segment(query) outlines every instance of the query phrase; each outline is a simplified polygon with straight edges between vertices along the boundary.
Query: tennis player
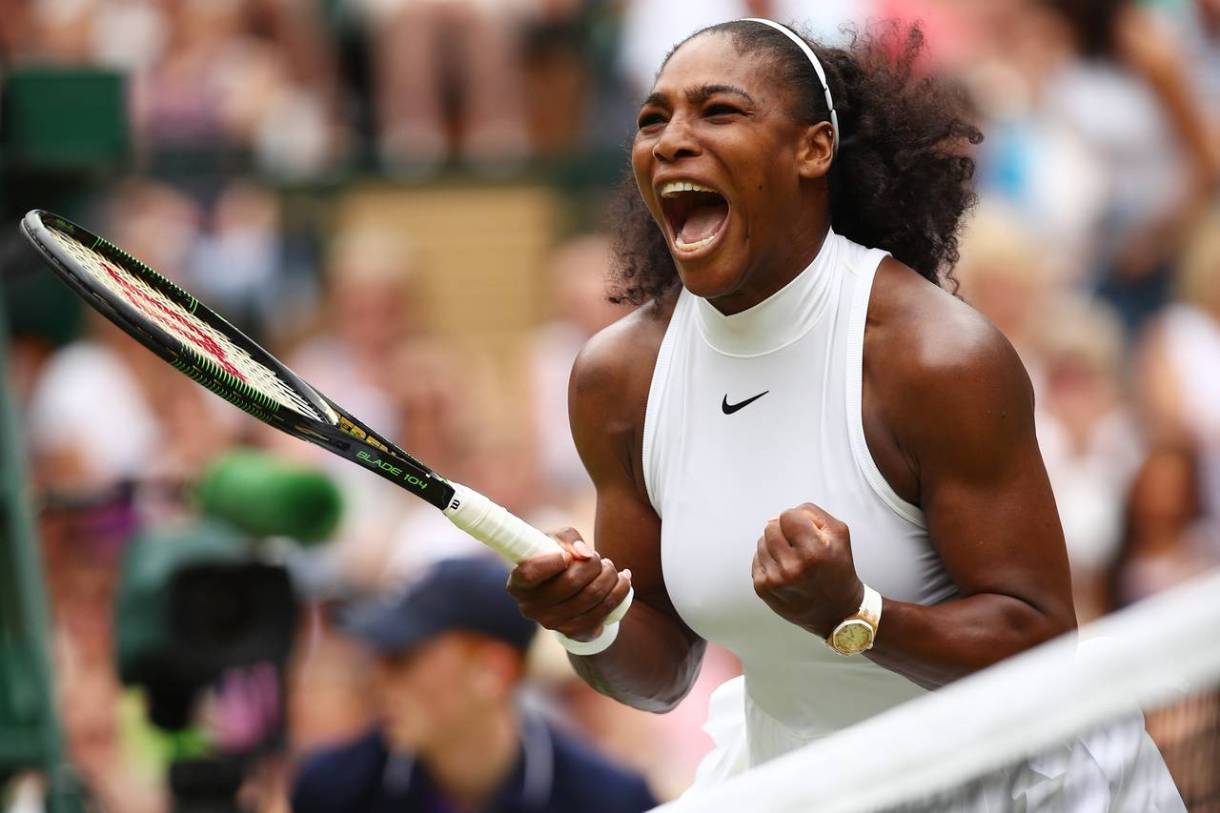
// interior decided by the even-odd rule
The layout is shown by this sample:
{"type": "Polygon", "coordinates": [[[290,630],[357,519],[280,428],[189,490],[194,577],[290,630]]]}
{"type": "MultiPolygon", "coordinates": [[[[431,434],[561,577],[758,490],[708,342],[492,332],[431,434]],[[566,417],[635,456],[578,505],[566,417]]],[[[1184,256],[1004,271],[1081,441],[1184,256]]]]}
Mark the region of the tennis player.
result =
{"type": "Polygon", "coordinates": [[[982,140],[954,94],[912,74],[919,34],[890,49],[863,40],[850,50],[820,48],[770,20],[741,20],[704,28],[672,50],[640,112],[631,155],[637,192],[623,219],[620,254],[623,295],[646,304],[590,341],[575,364],[570,385],[571,431],[597,489],[596,552],[571,528],[557,535],[567,552],[529,559],[513,570],[508,587],[527,616],[575,638],[591,638],[632,583],[637,597],[609,648],[571,660],[589,685],[631,706],[659,712],[673,708],[693,684],[707,640],[729,647],[741,660],[745,679],[712,700],[726,734],[700,778],[713,781],[751,767],[1075,628],[1063,534],[1035,436],[1031,384],[1013,348],[986,319],[943,288],[957,253],[957,230],[972,199],[970,145],[982,140]]]}

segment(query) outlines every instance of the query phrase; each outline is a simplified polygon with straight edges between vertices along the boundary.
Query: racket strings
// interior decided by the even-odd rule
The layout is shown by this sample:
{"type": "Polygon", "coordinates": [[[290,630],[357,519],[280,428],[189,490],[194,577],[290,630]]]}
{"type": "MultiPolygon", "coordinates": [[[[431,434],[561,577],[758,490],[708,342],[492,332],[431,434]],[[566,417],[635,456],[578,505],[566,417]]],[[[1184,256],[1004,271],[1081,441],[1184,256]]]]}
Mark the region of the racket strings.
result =
{"type": "Polygon", "coordinates": [[[202,362],[209,365],[232,385],[270,406],[275,404],[316,420],[323,420],[316,410],[267,366],[257,361],[243,348],[234,343],[222,333],[136,275],[74,239],[51,229],[47,229],[60,245],[101,285],[181,342],[202,362]]]}

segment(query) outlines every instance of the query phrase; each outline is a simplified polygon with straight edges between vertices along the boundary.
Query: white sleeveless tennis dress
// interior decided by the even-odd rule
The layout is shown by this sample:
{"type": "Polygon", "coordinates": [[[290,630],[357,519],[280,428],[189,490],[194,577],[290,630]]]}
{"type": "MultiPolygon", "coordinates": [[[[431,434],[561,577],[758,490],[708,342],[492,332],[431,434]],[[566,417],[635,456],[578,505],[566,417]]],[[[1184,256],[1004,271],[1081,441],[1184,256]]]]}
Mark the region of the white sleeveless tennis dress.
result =
{"type": "MultiPolygon", "coordinates": [[[[665,584],[678,613],[697,634],[734,652],[743,664],[743,677],[726,683],[712,697],[707,730],[718,746],[700,768],[695,787],[704,787],[923,694],[925,689],[863,657],[841,657],[815,636],[777,616],[754,592],[750,565],[767,520],[806,501],[815,503],[847,524],[859,578],[888,598],[929,605],[953,598],[957,591],[930,543],[921,511],[895,494],[875,464],[866,444],[861,414],[863,342],[871,283],[885,252],[866,248],[830,231],[813,263],[782,290],[745,312],[726,317],[705,301],[682,290],[660,348],[646,406],[642,463],[649,499],[662,521],[661,555],[665,584]]],[[[1043,758],[1027,783],[1004,778],[986,789],[1004,799],[1032,783],[1065,779],[1069,758],[1043,758]]],[[[1117,768],[1084,777],[1085,796],[1110,785],[1117,768]]],[[[1133,754],[1146,740],[1142,725],[1127,726],[1133,754]]]]}
{"type": "Polygon", "coordinates": [[[829,232],[814,262],[782,290],[745,312],[726,317],[707,302],[682,290],[660,349],[648,397],[643,440],[643,469],[650,500],[662,520],[662,560],[665,583],[678,613],[697,634],[734,652],[743,663],[750,761],[754,765],[925,692],[912,682],[861,657],[846,658],[831,651],[824,642],[776,615],[753,591],[751,563],[766,521],[804,502],[815,503],[848,525],[858,576],[885,597],[931,604],[955,595],[955,589],[929,543],[921,512],[895,494],[875,465],[866,445],[861,417],[862,352],[865,317],[873,276],[885,252],[868,249],[829,232]]]}

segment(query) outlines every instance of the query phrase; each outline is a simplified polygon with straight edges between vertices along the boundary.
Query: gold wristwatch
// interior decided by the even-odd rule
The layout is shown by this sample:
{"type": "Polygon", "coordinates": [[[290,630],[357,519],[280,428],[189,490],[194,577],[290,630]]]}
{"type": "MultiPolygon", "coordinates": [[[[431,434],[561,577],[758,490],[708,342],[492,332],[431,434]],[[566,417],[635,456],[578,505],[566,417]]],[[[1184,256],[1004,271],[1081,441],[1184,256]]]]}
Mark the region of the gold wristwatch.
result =
{"type": "Polygon", "coordinates": [[[879,625],[882,609],[882,598],[879,593],[868,586],[864,584],[864,596],[859,610],[838,624],[826,640],[831,649],[842,655],[847,656],[859,654],[872,648],[879,625]]]}

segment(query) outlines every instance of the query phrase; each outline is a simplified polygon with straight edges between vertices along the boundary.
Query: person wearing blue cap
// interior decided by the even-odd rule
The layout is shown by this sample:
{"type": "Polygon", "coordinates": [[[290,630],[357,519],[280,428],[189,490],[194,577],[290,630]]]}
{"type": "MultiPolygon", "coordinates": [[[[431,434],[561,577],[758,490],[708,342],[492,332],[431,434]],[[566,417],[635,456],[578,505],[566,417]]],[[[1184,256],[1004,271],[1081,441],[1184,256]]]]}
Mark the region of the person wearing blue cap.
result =
{"type": "Polygon", "coordinates": [[[291,800],[294,813],[456,813],[468,811],[483,813],[629,813],[651,809],[657,803],[642,777],[615,765],[545,721],[517,707],[515,695],[524,673],[525,656],[538,627],[523,616],[504,588],[509,572],[495,559],[472,557],[440,561],[397,598],[357,607],[342,619],[342,626],[375,653],[379,725],[355,741],[315,752],[304,760],[294,781],[291,800]]]}

